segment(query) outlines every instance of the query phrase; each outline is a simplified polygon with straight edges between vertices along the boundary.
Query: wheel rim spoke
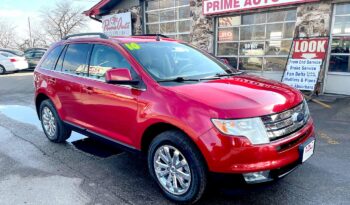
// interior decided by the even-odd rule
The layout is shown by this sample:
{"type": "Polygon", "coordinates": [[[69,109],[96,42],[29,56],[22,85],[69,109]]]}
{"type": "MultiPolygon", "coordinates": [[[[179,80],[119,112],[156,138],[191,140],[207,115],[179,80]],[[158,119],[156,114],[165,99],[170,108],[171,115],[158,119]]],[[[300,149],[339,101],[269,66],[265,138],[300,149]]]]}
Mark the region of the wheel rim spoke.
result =
{"type": "Polygon", "coordinates": [[[156,162],[158,166],[159,167],[165,169],[169,168],[169,165],[163,163],[159,161],[156,161],[156,162]]]}
{"type": "Polygon", "coordinates": [[[185,173],[181,171],[177,171],[178,176],[179,176],[184,179],[187,180],[191,179],[190,178],[190,175],[185,173]]]}

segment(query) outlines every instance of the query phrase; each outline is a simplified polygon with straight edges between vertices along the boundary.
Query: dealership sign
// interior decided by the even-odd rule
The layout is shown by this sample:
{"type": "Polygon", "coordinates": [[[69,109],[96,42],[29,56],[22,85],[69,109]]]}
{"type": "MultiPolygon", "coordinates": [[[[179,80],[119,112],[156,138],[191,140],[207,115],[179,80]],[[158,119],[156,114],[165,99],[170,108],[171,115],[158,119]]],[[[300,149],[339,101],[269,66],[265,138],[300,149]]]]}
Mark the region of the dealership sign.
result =
{"type": "Polygon", "coordinates": [[[111,36],[130,36],[132,35],[131,18],[131,14],[132,13],[128,12],[127,13],[123,13],[108,15],[102,17],[102,21],[103,31],[106,35],[111,36]]]}
{"type": "Polygon", "coordinates": [[[281,81],[297,89],[302,90],[306,90],[311,91],[315,90],[315,86],[316,86],[321,67],[325,58],[327,50],[328,42],[328,38],[314,38],[310,39],[302,39],[294,40],[293,45],[293,54],[291,59],[289,59],[286,70],[281,81]]]}
{"type": "Polygon", "coordinates": [[[203,14],[207,15],[219,13],[223,13],[236,11],[243,10],[259,8],[277,6],[299,3],[312,2],[317,0],[203,0],[203,14]]]}

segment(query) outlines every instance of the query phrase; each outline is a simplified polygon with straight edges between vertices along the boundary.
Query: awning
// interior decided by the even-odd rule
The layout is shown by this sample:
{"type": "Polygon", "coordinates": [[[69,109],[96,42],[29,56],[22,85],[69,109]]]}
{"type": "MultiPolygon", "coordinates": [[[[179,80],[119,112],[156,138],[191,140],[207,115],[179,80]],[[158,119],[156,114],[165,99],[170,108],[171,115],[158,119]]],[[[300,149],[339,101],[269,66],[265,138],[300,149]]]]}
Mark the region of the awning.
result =
{"type": "Polygon", "coordinates": [[[88,10],[83,12],[85,15],[90,16],[94,16],[103,14],[108,13],[109,13],[112,8],[121,1],[119,0],[101,0],[101,1],[88,10]]]}

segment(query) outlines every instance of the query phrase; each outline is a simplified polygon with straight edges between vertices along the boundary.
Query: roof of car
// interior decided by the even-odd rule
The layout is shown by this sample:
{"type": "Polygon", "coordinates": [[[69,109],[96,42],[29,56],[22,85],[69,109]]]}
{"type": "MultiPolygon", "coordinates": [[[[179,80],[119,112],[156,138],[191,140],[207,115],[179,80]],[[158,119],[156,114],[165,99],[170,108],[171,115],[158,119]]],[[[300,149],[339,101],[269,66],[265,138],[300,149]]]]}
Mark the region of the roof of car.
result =
{"type": "Polygon", "coordinates": [[[25,54],[21,51],[17,50],[13,50],[4,48],[0,48],[1,53],[2,52],[6,52],[9,53],[19,56],[21,56],[25,54]]]}

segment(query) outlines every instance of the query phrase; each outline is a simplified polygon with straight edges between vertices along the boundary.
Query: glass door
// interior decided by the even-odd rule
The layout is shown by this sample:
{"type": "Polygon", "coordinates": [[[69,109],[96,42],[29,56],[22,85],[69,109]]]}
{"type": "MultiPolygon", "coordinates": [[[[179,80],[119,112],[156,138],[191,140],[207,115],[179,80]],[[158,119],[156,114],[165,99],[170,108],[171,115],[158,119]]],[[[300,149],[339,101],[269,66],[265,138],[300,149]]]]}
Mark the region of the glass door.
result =
{"type": "Polygon", "coordinates": [[[325,81],[325,92],[329,93],[350,95],[350,3],[346,4],[338,4],[334,6],[333,19],[331,35],[330,53],[328,63],[328,69],[325,81]]]}

